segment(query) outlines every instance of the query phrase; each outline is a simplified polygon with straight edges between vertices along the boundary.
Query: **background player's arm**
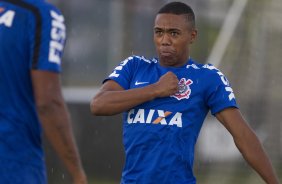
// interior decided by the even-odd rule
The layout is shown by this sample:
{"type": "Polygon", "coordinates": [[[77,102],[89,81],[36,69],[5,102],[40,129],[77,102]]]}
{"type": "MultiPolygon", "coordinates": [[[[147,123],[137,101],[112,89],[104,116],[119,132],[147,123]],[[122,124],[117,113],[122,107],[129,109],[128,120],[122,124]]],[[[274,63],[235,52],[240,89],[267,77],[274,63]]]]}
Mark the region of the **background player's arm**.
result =
{"type": "Polygon", "coordinates": [[[160,78],[159,81],[153,84],[140,88],[125,90],[116,82],[112,80],[108,80],[108,81],[104,83],[97,95],[92,99],[90,107],[91,111],[94,115],[112,115],[120,113],[130,109],[137,105],[153,99],[157,97],[164,97],[172,95],[178,91],[178,80],[175,74],[168,72],[160,78]]]}
{"type": "Polygon", "coordinates": [[[267,156],[259,140],[247,123],[243,118],[239,110],[235,108],[228,108],[216,114],[216,118],[223,124],[232,135],[235,143],[237,147],[242,154],[244,158],[261,176],[268,184],[279,184],[278,180],[270,161],[267,156]]]}
{"type": "Polygon", "coordinates": [[[37,108],[40,120],[42,124],[46,136],[54,148],[72,176],[75,184],[86,184],[87,182],[85,174],[83,169],[81,163],[74,139],[72,132],[71,124],[69,114],[62,96],[61,89],[59,74],[51,72],[47,72],[43,71],[33,70],[31,73],[32,77],[33,87],[37,108]]]}

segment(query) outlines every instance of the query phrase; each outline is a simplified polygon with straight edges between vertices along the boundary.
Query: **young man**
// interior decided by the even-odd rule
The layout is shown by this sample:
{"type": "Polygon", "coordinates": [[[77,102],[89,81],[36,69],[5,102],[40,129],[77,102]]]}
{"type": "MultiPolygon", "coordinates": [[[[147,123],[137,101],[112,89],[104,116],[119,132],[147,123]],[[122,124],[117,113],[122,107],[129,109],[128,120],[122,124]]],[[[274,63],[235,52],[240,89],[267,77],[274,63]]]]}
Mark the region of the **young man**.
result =
{"type": "Polygon", "coordinates": [[[155,18],[154,35],[154,41],[158,55],[158,59],[147,59],[143,57],[135,56],[130,57],[120,63],[104,82],[102,87],[91,103],[91,110],[94,115],[111,115],[123,112],[124,143],[126,155],[126,161],[122,175],[122,184],[134,183],[160,183],[195,184],[196,180],[192,171],[194,155],[194,147],[203,122],[209,110],[226,128],[232,135],[237,146],[246,160],[261,176],[269,184],[279,184],[270,162],[258,139],[241,115],[236,103],[232,89],[226,77],[216,68],[209,64],[204,65],[198,64],[191,59],[189,49],[198,34],[195,28],[195,17],[192,9],[184,3],[172,2],[162,7],[155,18]]]}
{"type": "Polygon", "coordinates": [[[65,34],[64,18],[61,14],[58,9],[42,0],[0,0],[0,100],[0,179],[1,183],[25,184],[43,184],[47,183],[44,155],[41,141],[42,127],[47,137],[55,149],[70,173],[75,184],[83,184],[87,183],[86,177],[82,166],[72,132],[70,118],[62,96],[60,83],[61,59],[66,35],[65,34]]]}

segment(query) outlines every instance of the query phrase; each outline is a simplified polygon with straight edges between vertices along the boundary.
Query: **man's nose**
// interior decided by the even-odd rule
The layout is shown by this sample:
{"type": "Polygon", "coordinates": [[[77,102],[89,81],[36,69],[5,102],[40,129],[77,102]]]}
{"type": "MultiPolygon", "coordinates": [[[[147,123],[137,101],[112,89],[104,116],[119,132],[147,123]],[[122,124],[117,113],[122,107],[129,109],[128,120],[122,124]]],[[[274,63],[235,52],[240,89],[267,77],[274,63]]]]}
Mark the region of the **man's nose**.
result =
{"type": "Polygon", "coordinates": [[[161,39],[161,45],[165,45],[163,46],[170,45],[171,44],[171,40],[169,35],[166,33],[165,33],[161,39]]]}

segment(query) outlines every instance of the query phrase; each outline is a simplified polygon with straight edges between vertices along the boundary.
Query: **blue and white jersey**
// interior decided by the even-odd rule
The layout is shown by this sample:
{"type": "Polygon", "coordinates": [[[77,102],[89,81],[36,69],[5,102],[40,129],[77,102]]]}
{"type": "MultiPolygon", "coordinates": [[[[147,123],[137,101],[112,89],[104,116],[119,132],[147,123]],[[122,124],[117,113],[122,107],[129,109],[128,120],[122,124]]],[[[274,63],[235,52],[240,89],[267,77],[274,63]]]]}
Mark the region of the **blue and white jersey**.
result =
{"type": "Polygon", "coordinates": [[[42,0],[0,0],[0,94],[0,159],[7,159],[16,160],[21,162],[38,166],[44,168],[44,163],[41,139],[42,130],[36,110],[31,78],[30,70],[41,70],[59,73],[61,69],[61,59],[66,35],[65,30],[64,18],[58,9],[42,0]]]}
{"type": "Polygon", "coordinates": [[[106,80],[110,79],[115,81],[126,90],[130,89],[143,87],[157,82],[159,78],[169,71],[173,72],[179,78],[179,92],[168,97],[161,98],[157,98],[139,105],[123,113],[123,138],[126,155],[126,160],[122,176],[121,184],[136,183],[142,183],[151,184],[155,183],[178,184],[195,184],[196,180],[193,174],[194,147],[204,120],[209,110],[213,115],[229,107],[237,107],[233,91],[226,77],[216,68],[212,65],[208,64],[204,65],[195,63],[190,58],[184,66],[176,68],[160,66],[158,59],[148,59],[138,56],[132,56],[121,62],[109,76],[106,80]]]}

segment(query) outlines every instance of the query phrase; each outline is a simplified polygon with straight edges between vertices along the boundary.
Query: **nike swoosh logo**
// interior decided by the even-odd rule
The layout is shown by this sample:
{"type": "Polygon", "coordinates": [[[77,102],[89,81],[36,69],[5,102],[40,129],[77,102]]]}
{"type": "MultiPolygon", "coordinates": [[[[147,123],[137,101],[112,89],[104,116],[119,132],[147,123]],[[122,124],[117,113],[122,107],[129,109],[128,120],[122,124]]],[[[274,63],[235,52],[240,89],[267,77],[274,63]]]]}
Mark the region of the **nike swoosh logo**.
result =
{"type": "Polygon", "coordinates": [[[150,82],[140,82],[136,81],[135,84],[136,85],[140,85],[145,84],[150,82]]]}

